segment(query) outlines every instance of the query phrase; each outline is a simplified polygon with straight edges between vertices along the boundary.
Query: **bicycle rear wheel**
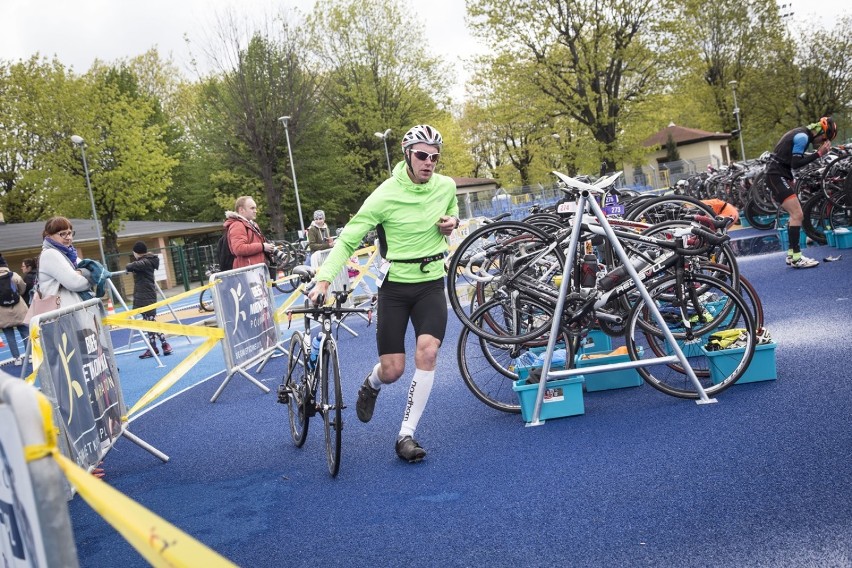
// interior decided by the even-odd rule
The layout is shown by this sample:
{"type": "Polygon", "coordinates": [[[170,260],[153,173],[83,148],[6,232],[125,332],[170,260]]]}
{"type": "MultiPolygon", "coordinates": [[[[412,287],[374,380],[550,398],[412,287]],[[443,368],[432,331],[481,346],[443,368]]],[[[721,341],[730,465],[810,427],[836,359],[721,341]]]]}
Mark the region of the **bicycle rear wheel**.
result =
{"type": "Polygon", "coordinates": [[[309,408],[312,397],[309,385],[308,359],[303,335],[297,331],[291,336],[287,372],[284,380],[285,390],[288,396],[288,407],[290,430],[293,441],[297,447],[302,447],[305,441],[308,430],[310,413],[309,408]]]}
{"type": "MultiPolygon", "coordinates": [[[[734,384],[746,369],[752,358],[756,341],[754,324],[750,308],[734,288],[723,281],[701,274],[686,274],[682,288],[678,285],[675,276],[648,285],[648,291],[706,394],[711,397],[734,384]],[[714,331],[742,329],[742,347],[711,353],[702,349],[714,331]],[[691,330],[687,330],[683,318],[685,309],[691,330]]],[[[674,353],[661,329],[651,313],[645,300],[641,299],[630,314],[625,337],[628,351],[632,360],[647,360],[674,353]]],[[[646,382],[661,392],[680,398],[695,399],[700,396],[697,388],[678,360],[674,363],[653,363],[636,369],[646,382]]]]}
{"type": "Polygon", "coordinates": [[[322,363],[321,396],[321,406],[324,419],[327,463],[329,472],[332,476],[336,476],[339,470],[342,433],[343,426],[342,411],[344,407],[342,396],[342,390],[340,378],[338,353],[335,340],[329,335],[325,340],[322,363]]]}
{"type": "Polygon", "coordinates": [[[208,288],[203,290],[199,296],[199,310],[206,312],[212,312],[215,310],[214,305],[212,289],[208,288]]]}

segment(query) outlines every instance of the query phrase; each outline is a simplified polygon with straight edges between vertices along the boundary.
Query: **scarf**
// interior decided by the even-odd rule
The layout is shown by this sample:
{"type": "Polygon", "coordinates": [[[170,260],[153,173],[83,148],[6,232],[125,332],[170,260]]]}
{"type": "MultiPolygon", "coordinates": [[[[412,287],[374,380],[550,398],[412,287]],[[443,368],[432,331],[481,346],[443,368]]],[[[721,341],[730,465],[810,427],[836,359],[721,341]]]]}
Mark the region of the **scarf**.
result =
{"type": "Polygon", "coordinates": [[[49,237],[44,237],[45,244],[47,244],[63,253],[75,269],[77,268],[77,262],[78,258],[76,249],[73,245],[69,246],[65,246],[55,241],[49,237]]]}

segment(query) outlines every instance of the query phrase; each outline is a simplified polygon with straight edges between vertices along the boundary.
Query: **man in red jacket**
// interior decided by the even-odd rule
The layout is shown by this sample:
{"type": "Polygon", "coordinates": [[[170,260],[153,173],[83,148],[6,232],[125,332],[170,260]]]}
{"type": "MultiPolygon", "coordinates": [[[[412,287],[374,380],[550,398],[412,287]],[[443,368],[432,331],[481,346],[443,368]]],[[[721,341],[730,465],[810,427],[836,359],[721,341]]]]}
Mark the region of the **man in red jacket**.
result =
{"type": "Polygon", "coordinates": [[[235,201],[235,212],[227,211],[224,226],[228,236],[228,243],[234,258],[233,269],[259,264],[266,264],[267,254],[274,250],[274,244],[266,240],[255,222],[257,215],[257,203],[249,196],[242,196],[235,201]]]}

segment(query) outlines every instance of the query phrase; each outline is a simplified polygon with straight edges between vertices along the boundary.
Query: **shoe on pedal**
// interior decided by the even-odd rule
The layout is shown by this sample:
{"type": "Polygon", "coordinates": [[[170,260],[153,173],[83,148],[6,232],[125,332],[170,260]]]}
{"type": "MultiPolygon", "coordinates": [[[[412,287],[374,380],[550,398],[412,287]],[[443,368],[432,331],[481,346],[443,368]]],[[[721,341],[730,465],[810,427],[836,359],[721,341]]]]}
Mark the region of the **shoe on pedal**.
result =
{"type": "Polygon", "coordinates": [[[410,463],[416,463],[422,460],[426,455],[426,451],[414,440],[412,436],[405,436],[397,438],[395,449],[398,457],[410,463]]]}
{"type": "Polygon", "coordinates": [[[356,413],[359,420],[365,423],[371,421],[375,406],[375,402],[380,390],[372,388],[369,382],[369,375],[360,388],[357,395],[356,409],[356,413]]]}
{"type": "Polygon", "coordinates": [[[790,265],[794,268],[800,269],[807,268],[812,268],[818,266],[819,262],[813,259],[803,256],[792,259],[790,265]]]}
{"type": "Polygon", "coordinates": [[[165,341],[162,345],[162,349],[164,357],[172,354],[172,349],[169,343],[165,341]]]}

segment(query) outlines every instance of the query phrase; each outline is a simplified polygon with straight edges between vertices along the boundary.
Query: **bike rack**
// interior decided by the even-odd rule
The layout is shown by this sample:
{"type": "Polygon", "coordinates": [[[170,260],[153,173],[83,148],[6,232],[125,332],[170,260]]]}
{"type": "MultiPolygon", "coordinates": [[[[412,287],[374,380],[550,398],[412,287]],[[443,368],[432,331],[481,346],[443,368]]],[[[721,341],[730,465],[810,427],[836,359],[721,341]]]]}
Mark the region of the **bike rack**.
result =
{"type": "Polygon", "coordinates": [[[658,309],[611,227],[598,203],[590,197],[591,191],[610,185],[620,173],[597,181],[594,185],[588,184],[554,171],[555,175],[566,184],[581,191],[572,227],[578,228],[581,224],[587,205],[602,227],[607,239],[630,276],[664,335],[673,355],[634,361],[559,371],[551,371],[552,356],[560,329],[561,320],[573,268],[573,261],[578,250],[580,230],[572,230],[567,256],[566,269],[563,275],[543,364],[541,378],[533,411],[532,420],[525,426],[538,426],[545,423],[540,418],[541,409],[548,379],[568,378],[577,375],[641,367],[664,363],[680,362],[689,378],[697,388],[699,396],[697,404],[717,403],[716,399],[709,398],[658,309]]]}

